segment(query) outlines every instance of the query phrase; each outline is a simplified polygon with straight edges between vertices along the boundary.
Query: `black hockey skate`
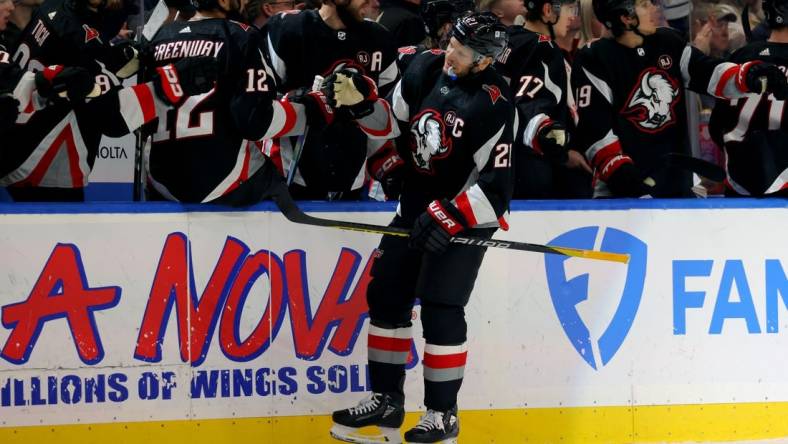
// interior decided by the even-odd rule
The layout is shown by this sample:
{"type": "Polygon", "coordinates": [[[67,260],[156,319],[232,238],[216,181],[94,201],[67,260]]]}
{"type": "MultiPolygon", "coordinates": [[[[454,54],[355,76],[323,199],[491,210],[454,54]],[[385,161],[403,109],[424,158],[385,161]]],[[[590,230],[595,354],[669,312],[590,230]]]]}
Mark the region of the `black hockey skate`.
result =
{"type": "Polygon", "coordinates": [[[422,415],[418,424],[404,434],[406,443],[433,443],[456,444],[459,431],[459,423],[457,415],[457,406],[444,412],[428,409],[426,413],[422,415]]]}
{"type": "Polygon", "coordinates": [[[342,441],[361,444],[378,443],[392,443],[397,444],[402,442],[399,430],[404,420],[404,402],[395,395],[380,393],[372,393],[369,397],[361,401],[357,406],[333,412],[332,417],[334,424],[330,432],[332,437],[342,441]],[[380,434],[366,434],[358,429],[369,426],[377,426],[380,430],[380,434]]]}

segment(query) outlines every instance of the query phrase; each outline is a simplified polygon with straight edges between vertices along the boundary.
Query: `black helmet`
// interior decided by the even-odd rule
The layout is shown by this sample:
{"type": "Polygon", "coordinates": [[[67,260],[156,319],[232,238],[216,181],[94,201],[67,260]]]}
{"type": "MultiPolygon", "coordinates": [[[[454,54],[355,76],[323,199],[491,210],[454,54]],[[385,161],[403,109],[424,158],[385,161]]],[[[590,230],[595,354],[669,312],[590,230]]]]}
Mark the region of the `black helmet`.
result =
{"type": "Polygon", "coordinates": [[[460,17],[455,21],[451,32],[451,36],[457,39],[461,44],[470,48],[480,55],[495,58],[503,51],[508,42],[508,37],[505,26],[498,20],[496,16],[489,12],[483,12],[481,13],[473,12],[460,17]]]}
{"type": "Polygon", "coordinates": [[[763,0],[762,6],[767,22],[772,29],[779,27],[788,26],[788,0],[763,0]]]}
{"type": "Polygon", "coordinates": [[[474,11],[475,5],[474,0],[422,0],[420,6],[420,14],[424,22],[427,33],[432,39],[437,39],[439,30],[445,23],[451,23],[458,17],[468,12],[474,11]]]}
{"type": "Polygon", "coordinates": [[[620,15],[632,16],[636,16],[634,0],[593,0],[592,4],[594,12],[598,20],[602,23],[616,35],[620,34],[624,29],[623,24],[620,20],[620,15]]]}

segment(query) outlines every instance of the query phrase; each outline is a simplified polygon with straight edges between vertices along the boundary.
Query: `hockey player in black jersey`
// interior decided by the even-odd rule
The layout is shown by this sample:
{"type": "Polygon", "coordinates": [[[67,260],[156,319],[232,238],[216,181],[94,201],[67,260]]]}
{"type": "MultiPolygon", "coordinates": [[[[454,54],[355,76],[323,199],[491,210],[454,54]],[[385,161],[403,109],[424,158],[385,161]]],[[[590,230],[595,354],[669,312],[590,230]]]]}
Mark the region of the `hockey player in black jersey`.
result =
{"type": "Polygon", "coordinates": [[[388,103],[382,98],[390,91],[399,75],[396,63],[396,48],[390,33],[377,23],[363,19],[362,13],[369,0],[325,0],[319,10],[291,11],[277,15],[268,22],[266,50],[278,79],[277,86],[281,93],[315,86],[316,77],[326,79],[325,84],[336,82],[337,77],[332,75],[342,72],[342,78],[353,77],[350,86],[364,89],[361,101],[352,107],[340,106],[333,124],[322,127],[312,125],[303,143],[303,153],[297,166],[292,159],[296,142],[290,138],[274,139],[265,147],[268,153],[280,152],[283,171],[297,168],[291,188],[294,197],[300,199],[325,199],[330,195],[333,199],[342,194],[344,198],[356,198],[360,195],[369,167],[387,164],[376,160],[393,156],[393,147],[385,142],[396,134],[397,129],[388,103]],[[377,158],[367,165],[366,160],[371,157],[377,158]]]}
{"type": "Polygon", "coordinates": [[[749,62],[739,65],[707,57],[684,41],[675,31],[665,28],[657,28],[654,22],[654,5],[648,0],[593,0],[595,16],[613,33],[614,38],[602,38],[581,49],[577,54],[572,71],[572,81],[579,114],[578,141],[595,171],[595,196],[638,196],[671,197],[688,196],[692,185],[690,173],[666,167],[661,159],[668,152],[689,154],[684,89],[728,99],[742,98],[751,92],[759,93],[765,91],[785,93],[786,78],[773,64],[749,62]]]}
{"type": "Polygon", "coordinates": [[[569,84],[569,68],[560,49],[553,39],[557,36],[562,38],[567,32],[573,9],[568,7],[562,8],[563,1],[526,0],[526,21],[524,26],[516,25],[508,28],[509,44],[499,58],[496,68],[512,87],[521,125],[521,132],[515,138],[515,181],[514,198],[521,199],[533,198],[590,197],[590,169],[580,152],[569,149],[570,130],[574,125],[574,101],[569,84]],[[570,172],[569,168],[581,170],[570,172]]]}
{"type": "Polygon", "coordinates": [[[249,205],[264,199],[273,181],[279,180],[279,174],[271,163],[255,145],[247,142],[304,132],[307,114],[317,119],[331,119],[332,111],[319,93],[305,94],[300,97],[301,103],[295,103],[289,98],[277,100],[273,73],[263,58],[259,34],[256,28],[226,18],[238,14],[240,6],[237,0],[198,0],[197,13],[190,21],[172,23],[162,28],[144,50],[142,59],[145,65],[158,66],[178,60],[207,56],[217,60],[221,74],[215,88],[204,94],[191,97],[158,121],[149,156],[149,181],[152,186],[151,198],[185,202],[208,202],[232,205],[249,205]]]}
{"type": "MultiPolygon", "coordinates": [[[[785,100],[768,94],[760,94],[732,100],[718,100],[713,110],[710,126],[712,136],[719,146],[724,147],[727,158],[726,194],[732,196],[775,196],[788,197],[788,141],[786,137],[788,126],[784,116],[785,100]]],[[[764,0],[763,8],[772,33],[767,41],[754,42],[734,52],[728,61],[736,63],[745,63],[749,61],[762,61],[776,64],[784,74],[788,69],[788,0],[764,0]]]]}
{"type": "Polygon", "coordinates": [[[450,239],[460,233],[489,237],[505,223],[503,216],[507,212],[512,190],[511,149],[517,118],[508,87],[491,65],[506,45],[506,29],[489,13],[473,13],[460,18],[455,23],[447,52],[425,51],[414,60],[393,91],[392,106],[403,131],[409,134],[409,145],[399,148],[406,171],[399,207],[391,226],[411,227],[410,238],[384,236],[378,248],[367,291],[370,322],[368,341],[369,375],[373,394],[355,407],[334,412],[332,436],[350,442],[370,442],[358,436],[359,427],[378,426],[389,442],[401,442],[398,430],[403,421],[405,365],[409,355],[411,336],[411,311],[416,297],[420,297],[423,332],[426,343],[423,359],[426,412],[415,427],[404,434],[405,441],[418,443],[455,442],[458,435],[457,396],[462,382],[467,352],[464,307],[468,302],[485,250],[451,244],[450,239]]]}
{"type": "MultiPolygon", "coordinates": [[[[97,152],[102,130],[87,115],[81,114],[69,102],[64,101],[51,105],[30,116],[16,133],[18,137],[8,142],[19,153],[32,153],[20,170],[0,178],[0,184],[8,186],[8,191],[15,200],[84,200],[83,188],[87,185],[89,173],[97,152]]],[[[56,65],[81,67],[87,69],[95,78],[103,92],[120,87],[120,78],[128,77],[137,70],[136,52],[129,44],[113,46],[99,36],[103,0],[48,0],[40,7],[20,36],[14,54],[14,61],[22,68],[29,71],[42,71],[45,66],[56,65]]]]}

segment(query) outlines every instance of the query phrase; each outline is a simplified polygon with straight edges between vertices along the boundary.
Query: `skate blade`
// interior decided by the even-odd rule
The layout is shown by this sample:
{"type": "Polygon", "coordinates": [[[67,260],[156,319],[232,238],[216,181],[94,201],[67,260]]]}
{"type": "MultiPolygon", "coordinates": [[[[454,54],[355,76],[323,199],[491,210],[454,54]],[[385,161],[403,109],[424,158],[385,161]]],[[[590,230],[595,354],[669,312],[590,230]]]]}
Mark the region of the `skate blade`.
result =
{"type": "MultiPolygon", "coordinates": [[[[456,437],[451,437],[453,438],[448,438],[444,440],[435,442],[434,444],[458,444],[458,438],[456,437]]],[[[403,443],[407,444],[411,443],[408,441],[403,441],[403,443]]]]}
{"type": "Polygon", "coordinates": [[[383,427],[377,427],[381,432],[376,434],[374,432],[375,427],[355,428],[334,424],[330,432],[331,436],[336,439],[341,441],[359,444],[374,444],[379,443],[402,444],[399,429],[383,427]]]}

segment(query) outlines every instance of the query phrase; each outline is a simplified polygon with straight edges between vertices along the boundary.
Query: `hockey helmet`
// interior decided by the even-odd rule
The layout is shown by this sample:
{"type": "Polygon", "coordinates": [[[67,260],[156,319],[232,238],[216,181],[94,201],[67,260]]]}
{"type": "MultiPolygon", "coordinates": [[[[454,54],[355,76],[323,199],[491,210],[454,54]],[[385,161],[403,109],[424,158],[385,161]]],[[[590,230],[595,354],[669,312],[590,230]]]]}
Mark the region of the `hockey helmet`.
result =
{"type": "Polygon", "coordinates": [[[635,0],[593,0],[592,4],[594,12],[598,20],[608,28],[612,30],[614,34],[618,34],[625,29],[623,24],[620,19],[621,15],[630,16],[636,16],[635,7],[635,0]]]}
{"type": "Polygon", "coordinates": [[[434,39],[438,38],[438,32],[442,26],[447,23],[451,23],[458,17],[468,12],[474,11],[475,5],[474,0],[422,0],[420,4],[420,15],[425,24],[426,31],[429,36],[434,39]]]}
{"type": "Polygon", "coordinates": [[[762,6],[767,22],[771,28],[775,28],[779,27],[788,26],[788,0],[763,0],[762,6]]]}
{"type": "Polygon", "coordinates": [[[496,58],[504,49],[507,45],[508,41],[508,37],[505,26],[501,24],[497,17],[489,12],[472,12],[459,17],[454,23],[451,32],[451,36],[457,39],[461,44],[470,48],[482,56],[496,58]]]}

